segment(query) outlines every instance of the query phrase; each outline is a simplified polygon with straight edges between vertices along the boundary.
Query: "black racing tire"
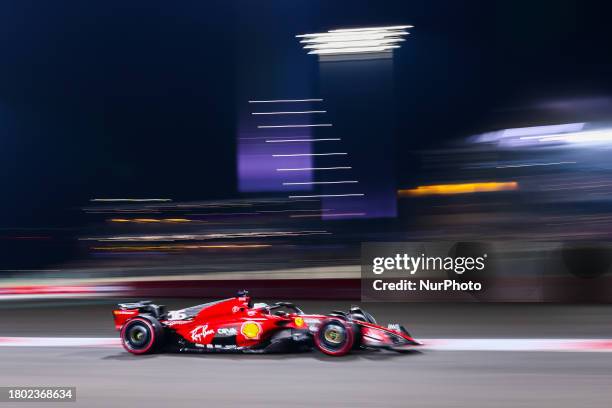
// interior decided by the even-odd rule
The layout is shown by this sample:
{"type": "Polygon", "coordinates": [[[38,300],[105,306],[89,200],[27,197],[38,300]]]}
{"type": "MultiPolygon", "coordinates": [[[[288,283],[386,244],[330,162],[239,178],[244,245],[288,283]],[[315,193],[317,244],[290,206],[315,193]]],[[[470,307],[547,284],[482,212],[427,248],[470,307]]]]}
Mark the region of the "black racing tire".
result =
{"type": "Polygon", "coordinates": [[[331,318],[323,321],[314,336],[314,341],[316,348],[327,355],[336,356],[341,356],[350,352],[355,342],[355,330],[354,325],[349,322],[339,319],[331,318]]]}
{"type": "Polygon", "coordinates": [[[121,341],[124,348],[129,352],[137,355],[154,353],[160,349],[164,342],[163,335],[164,334],[162,325],[154,317],[141,315],[131,319],[122,326],[121,333],[121,341]]]}

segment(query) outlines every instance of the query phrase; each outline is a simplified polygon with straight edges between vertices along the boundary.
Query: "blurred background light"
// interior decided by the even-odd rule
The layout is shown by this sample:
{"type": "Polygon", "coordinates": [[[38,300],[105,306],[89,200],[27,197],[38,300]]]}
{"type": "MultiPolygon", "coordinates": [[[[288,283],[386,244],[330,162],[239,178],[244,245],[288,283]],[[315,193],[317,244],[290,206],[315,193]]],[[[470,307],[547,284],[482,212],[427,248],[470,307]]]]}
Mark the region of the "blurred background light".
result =
{"type": "Polygon", "coordinates": [[[305,50],[310,54],[322,56],[365,54],[386,54],[387,57],[392,55],[393,49],[400,48],[399,44],[406,40],[402,38],[410,33],[406,29],[413,27],[408,25],[397,26],[345,29],[336,29],[323,33],[302,34],[296,35],[305,50]]]}
{"type": "Polygon", "coordinates": [[[518,190],[518,183],[514,181],[509,182],[486,182],[468,183],[446,184],[419,186],[413,189],[403,189],[398,191],[400,196],[413,196],[436,195],[441,195],[464,194],[486,192],[499,191],[518,190]]]}

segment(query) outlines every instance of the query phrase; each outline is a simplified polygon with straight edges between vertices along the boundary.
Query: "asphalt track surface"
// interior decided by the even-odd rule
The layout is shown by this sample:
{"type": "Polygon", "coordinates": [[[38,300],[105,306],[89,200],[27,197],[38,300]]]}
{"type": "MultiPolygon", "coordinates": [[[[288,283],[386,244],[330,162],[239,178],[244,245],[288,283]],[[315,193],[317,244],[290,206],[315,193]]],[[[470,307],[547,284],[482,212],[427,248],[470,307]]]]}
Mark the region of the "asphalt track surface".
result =
{"type": "MultiPolygon", "coordinates": [[[[133,356],[116,347],[0,347],[0,386],[21,386],[60,385],[77,387],[77,402],[64,404],[73,407],[107,407],[111,406],[150,407],[187,406],[252,407],[301,406],[344,407],[612,407],[612,353],[564,352],[425,351],[406,354],[361,352],[341,358],[326,357],[316,353],[272,355],[184,354],[133,356]]],[[[372,304],[365,307],[380,320],[402,322],[418,338],[612,338],[612,306],[508,305],[462,304],[372,304]]],[[[0,336],[115,337],[110,311],[113,301],[98,300],[94,301],[0,302],[0,336]]],[[[315,312],[347,308],[347,303],[300,302],[305,310],[315,312]]],[[[191,300],[164,302],[173,308],[198,303],[191,300]]],[[[20,403],[13,406],[62,406],[58,403],[20,403]]],[[[0,402],[0,408],[12,405],[0,402]]]]}

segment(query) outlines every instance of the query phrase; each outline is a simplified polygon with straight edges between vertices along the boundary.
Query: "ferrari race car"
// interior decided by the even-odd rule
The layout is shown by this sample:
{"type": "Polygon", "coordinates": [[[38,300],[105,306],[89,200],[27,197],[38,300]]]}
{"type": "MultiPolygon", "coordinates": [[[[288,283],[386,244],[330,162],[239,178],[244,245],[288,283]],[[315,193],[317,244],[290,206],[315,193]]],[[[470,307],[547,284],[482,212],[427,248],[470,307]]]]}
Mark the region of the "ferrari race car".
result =
{"type": "Polygon", "coordinates": [[[203,304],[179,310],[165,312],[164,306],[154,304],[149,301],[121,304],[113,312],[115,327],[120,333],[122,344],[127,351],[134,354],[142,354],[165,351],[240,352],[258,353],[304,351],[315,348],[328,355],[337,356],[345,355],[354,349],[386,349],[398,351],[407,351],[420,344],[400,324],[391,324],[386,327],[379,326],[370,314],[354,305],[348,312],[334,311],[326,315],[306,314],[292,303],[280,302],[270,305],[262,303],[253,304],[247,291],[240,291],[236,297],[203,304]]]}

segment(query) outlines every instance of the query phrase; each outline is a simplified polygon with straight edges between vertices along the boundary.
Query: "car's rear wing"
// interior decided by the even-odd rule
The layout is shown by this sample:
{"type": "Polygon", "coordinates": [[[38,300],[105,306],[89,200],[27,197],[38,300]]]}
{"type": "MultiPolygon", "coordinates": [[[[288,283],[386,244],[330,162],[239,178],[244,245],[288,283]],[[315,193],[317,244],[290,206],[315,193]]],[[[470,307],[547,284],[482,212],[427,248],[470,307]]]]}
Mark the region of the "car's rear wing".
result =
{"type": "Polygon", "coordinates": [[[146,300],[130,303],[124,303],[118,304],[118,309],[113,310],[113,317],[116,330],[120,330],[121,328],[128,320],[141,314],[147,314],[159,319],[163,318],[166,313],[165,306],[153,304],[151,301],[146,300]]]}

